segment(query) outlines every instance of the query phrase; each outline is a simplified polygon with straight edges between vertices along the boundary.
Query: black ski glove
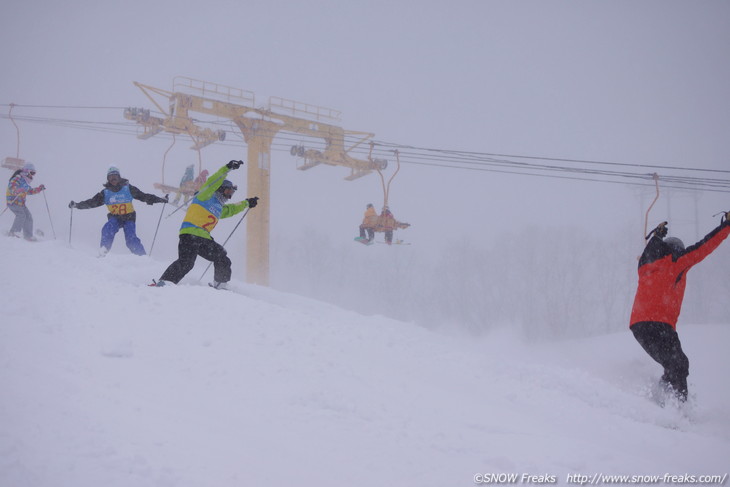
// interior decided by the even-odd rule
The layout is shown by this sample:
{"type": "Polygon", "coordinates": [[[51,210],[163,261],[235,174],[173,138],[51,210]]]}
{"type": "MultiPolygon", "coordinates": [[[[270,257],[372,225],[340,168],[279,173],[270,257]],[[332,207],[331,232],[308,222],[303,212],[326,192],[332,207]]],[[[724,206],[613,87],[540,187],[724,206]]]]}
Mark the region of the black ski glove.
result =
{"type": "Polygon", "coordinates": [[[240,166],[244,164],[244,162],[242,161],[231,160],[230,162],[226,164],[226,167],[230,170],[234,170],[239,168],[240,166]]]}
{"type": "Polygon", "coordinates": [[[649,233],[645,238],[647,241],[654,235],[660,238],[664,238],[667,234],[668,229],[666,225],[667,225],[667,221],[661,223],[650,232],[649,233]]]}
{"type": "Polygon", "coordinates": [[[68,205],[69,208],[74,208],[76,207],[76,203],[73,201],[71,201],[68,205]]]}
{"type": "Polygon", "coordinates": [[[169,194],[166,194],[164,198],[160,198],[160,203],[165,203],[165,204],[169,202],[169,194]]]}
{"type": "Polygon", "coordinates": [[[257,206],[258,197],[252,197],[245,200],[248,202],[248,206],[249,208],[253,208],[257,206]]]}

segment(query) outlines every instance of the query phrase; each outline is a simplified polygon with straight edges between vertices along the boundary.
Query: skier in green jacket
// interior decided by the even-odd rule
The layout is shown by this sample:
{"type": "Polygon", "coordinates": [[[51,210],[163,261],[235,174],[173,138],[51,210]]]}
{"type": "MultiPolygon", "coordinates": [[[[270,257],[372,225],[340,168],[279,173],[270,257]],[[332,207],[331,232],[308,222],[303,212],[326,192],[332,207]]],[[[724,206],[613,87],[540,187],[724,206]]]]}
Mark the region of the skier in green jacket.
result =
{"type": "Polygon", "coordinates": [[[179,232],[178,259],[167,268],[155,285],[164,286],[166,282],[178,283],[194,266],[198,255],[214,264],[214,282],[210,285],[218,289],[224,289],[231,276],[231,262],[224,247],[213,240],[211,233],[221,218],[227,218],[235,215],[247,208],[252,208],[257,205],[258,197],[247,198],[237,203],[227,203],[238,188],[225,178],[229,171],[238,169],[244,162],[232,160],[222,167],[207,180],[189,206],[179,232]]]}

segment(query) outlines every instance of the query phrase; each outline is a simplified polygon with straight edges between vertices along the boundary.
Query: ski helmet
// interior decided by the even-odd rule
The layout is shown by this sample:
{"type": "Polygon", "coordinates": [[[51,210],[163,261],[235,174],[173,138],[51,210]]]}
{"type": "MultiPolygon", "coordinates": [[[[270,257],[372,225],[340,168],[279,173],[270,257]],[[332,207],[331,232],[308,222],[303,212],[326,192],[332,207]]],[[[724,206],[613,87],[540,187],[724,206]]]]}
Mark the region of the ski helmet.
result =
{"type": "Polygon", "coordinates": [[[233,189],[233,191],[237,191],[237,186],[232,183],[231,181],[226,179],[217,190],[217,192],[223,193],[226,189],[233,189]]]}
{"type": "Polygon", "coordinates": [[[114,166],[112,166],[108,169],[107,176],[108,177],[115,174],[118,176],[120,176],[120,172],[118,168],[114,166]]]}
{"type": "Polygon", "coordinates": [[[679,238],[675,237],[668,237],[663,240],[672,250],[673,253],[677,253],[682,252],[686,249],[683,243],[679,238]]]}

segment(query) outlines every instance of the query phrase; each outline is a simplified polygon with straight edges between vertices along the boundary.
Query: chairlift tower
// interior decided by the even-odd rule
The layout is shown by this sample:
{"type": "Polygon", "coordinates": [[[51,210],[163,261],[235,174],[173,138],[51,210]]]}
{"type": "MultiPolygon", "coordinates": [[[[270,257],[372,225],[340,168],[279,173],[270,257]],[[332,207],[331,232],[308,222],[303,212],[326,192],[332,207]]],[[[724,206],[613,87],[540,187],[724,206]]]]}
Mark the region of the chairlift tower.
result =
{"type": "Polygon", "coordinates": [[[184,77],[175,77],[172,92],[134,82],[165,117],[157,117],[150,115],[150,110],[138,108],[127,108],[124,113],[125,118],[135,121],[143,127],[143,133],[137,137],[147,139],[161,132],[189,135],[194,142],[192,149],[198,150],[205,146],[225,139],[225,132],[198,127],[189,114],[195,112],[232,120],[242,133],[247,146],[247,196],[258,196],[260,200],[256,208],[249,212],[247,219],[246,280],[250,283],[269,286],[270,184],[271,145],[276,135],[283,131],[323,139],[324,150],[307,149],[302,146],[292,147],[291,154],[304,157],[305,164],[297,168],[303,171],[321,164],[349,167],[351,171],[346,180],[356,179],[388,165],[384,160],[365,160],[352,157],[350,152],[375,134],[364,132],[347,131],[334,123],[339,121],[340,112],[277,97],[270,97],[266,106],[255,108],[255,97],[252,92],[184,77]],[[355,137],[355,142],[346,147],[345,137],[355,137]]]}

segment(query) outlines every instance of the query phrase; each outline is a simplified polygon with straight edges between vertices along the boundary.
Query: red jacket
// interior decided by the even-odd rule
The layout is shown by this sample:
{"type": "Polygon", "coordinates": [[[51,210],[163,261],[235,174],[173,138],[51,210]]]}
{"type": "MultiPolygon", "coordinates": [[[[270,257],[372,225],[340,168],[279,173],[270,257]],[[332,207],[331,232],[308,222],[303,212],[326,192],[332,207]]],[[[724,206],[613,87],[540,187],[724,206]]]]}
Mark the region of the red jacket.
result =
{"type": "Polygon", "coordinates": [[[678,253],[672,254],[671,248],[659,237],[653,236],[647,245],[640,259],[638,271],[639,281],[630,320],[631,326],[637,323],[650,321],[667,323],[676,329],[676,323],[680,313],[686,284],[686,275],[689,269],[713,252],[730,233],[730,222],[726,221],[711,232],[699,242],[678,253]]]}

